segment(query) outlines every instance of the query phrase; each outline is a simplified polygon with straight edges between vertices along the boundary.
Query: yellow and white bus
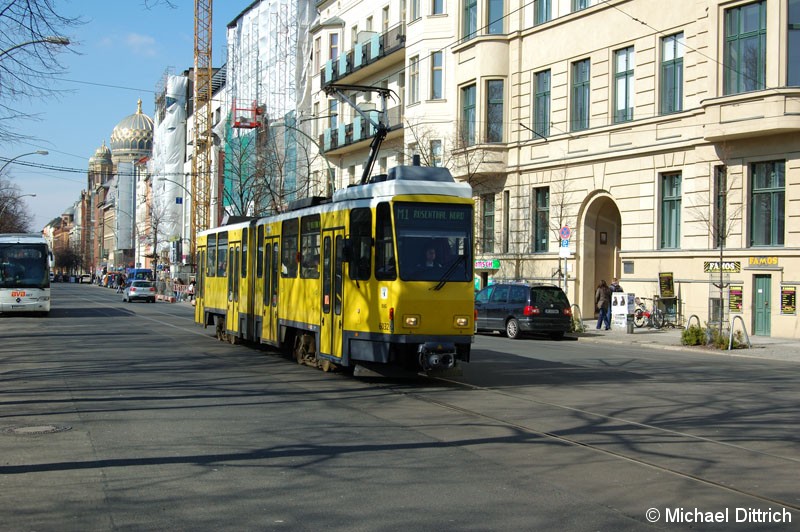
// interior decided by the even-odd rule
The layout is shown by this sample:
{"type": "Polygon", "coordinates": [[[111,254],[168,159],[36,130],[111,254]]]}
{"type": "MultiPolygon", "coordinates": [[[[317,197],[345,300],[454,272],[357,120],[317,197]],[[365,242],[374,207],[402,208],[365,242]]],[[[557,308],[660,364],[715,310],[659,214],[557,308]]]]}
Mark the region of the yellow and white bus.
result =
{"type": "Polygon", "coordinates": [[[52,262],[52,254],[44,237],[40,234],[24,234],[8,233],[0,235],[0,313],[36,313],[47,316],[51,309],[50,286],[50,274],[52,262]]]}
{"type": "Polygon", "coordinates": [[[378,372],[389,365],[430,372],[454,369],[460,361],[469,361],[474,326],[473,249],[474,204],[470,185],[455,182],[448,169],[401,165],[367,183],[336,191],[331,199],[311,198],[297,202],[285,213],[203,231],[197,237],[198,263],[195,320],[205,326],[215,326],[217,338],[234,343],[241,340],[272,345],[291,353],[299,362],[327,370],[333,367],[364,368],[378,372]]]}

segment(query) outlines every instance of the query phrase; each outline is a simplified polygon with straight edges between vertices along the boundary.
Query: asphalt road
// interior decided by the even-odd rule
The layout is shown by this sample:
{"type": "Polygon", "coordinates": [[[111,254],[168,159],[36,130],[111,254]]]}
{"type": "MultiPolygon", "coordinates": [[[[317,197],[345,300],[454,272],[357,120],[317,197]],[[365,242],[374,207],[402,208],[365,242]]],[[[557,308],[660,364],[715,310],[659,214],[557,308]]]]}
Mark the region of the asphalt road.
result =
{"type": "Polygon", "coordinates": [[[0,530],[334,530],[363,531],[472,530],[796,530],[800,522],[799,363],[731,358],[635,346],[479,336],[463,376],[453,380],[360,379],[306,368],[267,350],[223,344],[192,320],[192,308],[185,304],[125,303],[111,290],[88,285],[55,284],[51,317],[0,316],[0,530]]]}

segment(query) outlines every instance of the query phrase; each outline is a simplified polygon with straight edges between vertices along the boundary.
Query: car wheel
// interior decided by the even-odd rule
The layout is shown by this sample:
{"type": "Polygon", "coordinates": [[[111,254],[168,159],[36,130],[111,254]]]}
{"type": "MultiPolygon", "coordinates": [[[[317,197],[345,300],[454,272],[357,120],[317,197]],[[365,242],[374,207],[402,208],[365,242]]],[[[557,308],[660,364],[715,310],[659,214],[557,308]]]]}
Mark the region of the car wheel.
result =
{"type": "Polygon", "coordinates": [[[512,318],[507,321],[505,330],[507,337],[511,339],[515,339],[519,337],[520,333],[519,328],[519,323],[517,319],[512,318]]]}

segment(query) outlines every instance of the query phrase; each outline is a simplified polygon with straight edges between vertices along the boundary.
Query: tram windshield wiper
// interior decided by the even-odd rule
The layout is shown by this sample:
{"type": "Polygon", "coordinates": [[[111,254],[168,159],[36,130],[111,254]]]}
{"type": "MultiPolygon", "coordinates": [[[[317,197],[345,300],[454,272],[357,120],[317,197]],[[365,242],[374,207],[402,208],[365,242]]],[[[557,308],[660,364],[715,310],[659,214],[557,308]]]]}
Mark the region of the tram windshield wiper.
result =
{"type": "Polygon", "coordinates": [[[457,266],[463,261],[466,267],[466,255],[459,255],[458,257],[450,266],[444,273],[440,280],[431,290],[437,291],[441,289],[447,282],[452,276],[455,271],[457,266]]]}

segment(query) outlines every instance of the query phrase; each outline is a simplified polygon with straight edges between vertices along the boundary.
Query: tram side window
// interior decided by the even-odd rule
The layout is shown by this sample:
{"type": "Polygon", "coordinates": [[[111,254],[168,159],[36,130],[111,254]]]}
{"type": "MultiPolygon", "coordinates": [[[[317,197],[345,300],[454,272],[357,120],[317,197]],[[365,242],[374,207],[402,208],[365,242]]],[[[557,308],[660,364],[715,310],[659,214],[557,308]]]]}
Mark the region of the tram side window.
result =
{"type": "Polygon", "coordinates": [[[247,278],[248,260],[248,238],[249,236],[247,227],[242,230],[241,264],[241,278],[247,278]]]}
{"type": "Polygon", "coordinates": [[[301,278],[319,278],[320,250],[320,214],[303,217],[301,221],[301,259],[302,263],[301,278]]]}
{"type": "Polygon", "coordinates": [[[207,266],[206,268],[208,277],[212,277],[216,276],[217,244],[217,240],[216,235],[208,235],[207,240],[207,266]]]}
{"type": "Polygon", "coordinates": [[[217,263],[216,268],[217,276],[222,277],[226,276],[227,266],[228,244],[228,232],[223,232],[218,234],[217,243],[217,263]]]}
{"type": "Polygon", "coordinates": [[[350,214],[350,245],[352,250],[349,267],[349,275],[351,280],[368,280],[370,277],[371,266],[372,234],[371,230],[372,222],[371,210],[368,208],[358,208],[352,210],[350,214]]]}
{"type": "Polygon", "coordinates": [[[384,202],[379,204],[376,211],[376,233],[375,274],[376,279],[383,280],[395,280],[397,276],[396,265],[396,261],[394,253],[394,242],[390,207],[388,203],[384,202]]]}
{"type": "Polygon", "coordinates": [[[262,225],[257,227],[257,245],[256,268],[256,278],[262,278],[264,271],[264,226],[262,225]]]}
{"type": "Polygon", "coordinates": [[[281,258],[282,262],[281,275],[285,278],[297,278],[298,262],[297,260],[298,248],[299,219],[292,219],[290,220],[285,220],[282,225],[282,231],[281,258]]]}

